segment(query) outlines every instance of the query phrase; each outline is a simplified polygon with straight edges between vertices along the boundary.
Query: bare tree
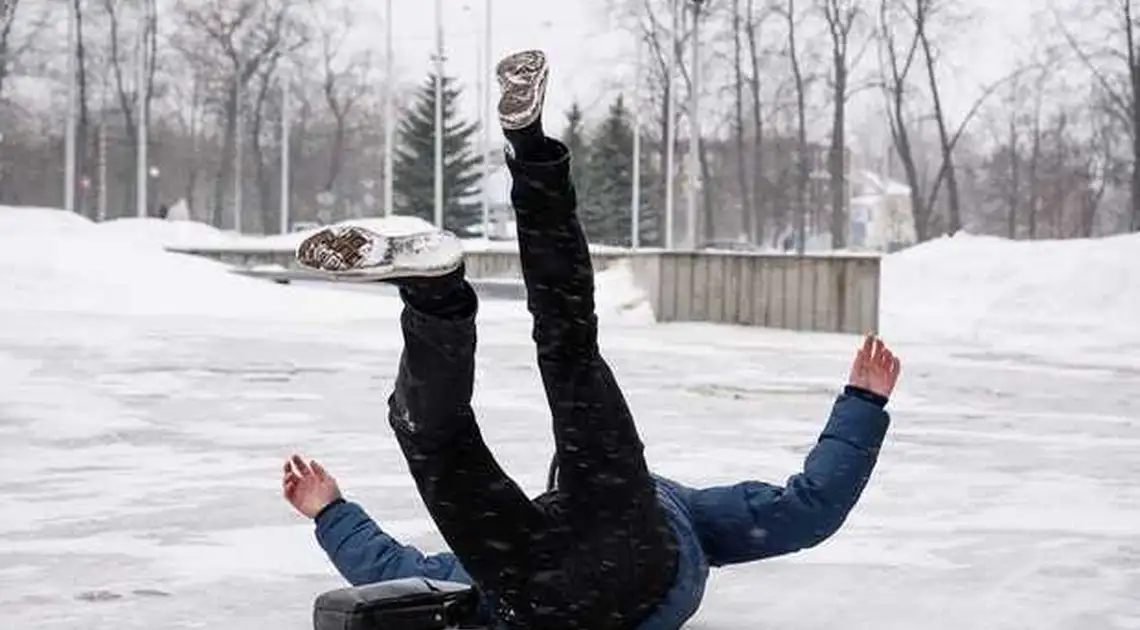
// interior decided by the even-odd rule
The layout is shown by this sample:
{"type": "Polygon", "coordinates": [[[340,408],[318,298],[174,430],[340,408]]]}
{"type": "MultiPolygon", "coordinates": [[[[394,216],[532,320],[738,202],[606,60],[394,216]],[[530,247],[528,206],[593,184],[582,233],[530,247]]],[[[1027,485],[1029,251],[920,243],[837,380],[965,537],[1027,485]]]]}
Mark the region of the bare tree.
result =
{"type": "MultiPolygon", "coordinates": [[[[132,16],[143,33],[140,39],[136,33],[124,32],[124,8],[129,13],[137,3],[120,0],[102,0],[103,11],[107,20],[108,70],[113,81],[119,109],[122,114],[124,130],[131,149],[131,163],[124,164],[119,176],[122,181],[130,181],[138,166],[138,116],[138,91],[143,90],[144,111],[142,115],[149,116],[155,93],[157,42],[158,14],[156,0],[145,0],[138,15],[132,16]],[[146,69],[144,86],[137,85],[137,64],[144,53],[150,61],[146,69]],[[142,43],[143,48],[127,43],[129,36],[142,43]]],[[[137,203],[135,186],[127,186],[127,207],[133,207],[137,203]]]]}
{"type": "Polygon", "coordinates": [[[786,15],[788,56],[794,83],[796,107],[795,197],[795,227],[797,250],[802,256],[806,248],[807,198],[810,169],[807,133],[807,84],[804,70],[801,64],[797,38],[798,20],[796,0],[787,0],[786,15]]]}
{"type": "Polygon", "coordinates": [[[769,7],[763,6],[758,9],[754,0],[748,0],[746,31],[751,75],[748,81],[750,88],[752,119],[754,134],[752,154],[753,189],[747,192],[742,190],[746,232],[754,242],[763,243],[766,239],[766,224],[770,219],[771,200],[774,196],[767,174],[764,114],[761,97],[765,72],[761,59],[760,34],[771,11],[769,7]]]}
{"type": "Polygon", "coordinates": [[[1000,229],[992,230],[1011,238],[1062,238],[1087,237],[1112,230],[1110,222],[1102,220],[1107,193],[1114,188],[1125,186],[1130,170],[1122,125],[1099,86],[1094,85],[1087,96],[1072,93],[1072,87],[1059,78],[1056,60],[1048,56],[1043,62],[1030,65],[1009,84],[1008,93],[997,110],[992,147],[981,163],[983,198],[997,202],[1000,229]]]}
{"type": "Polygon", "coordinates": [[[909,189],[916,234],[920,242],[933,237],[941,222],[934,212],[944,185],[947,192],[948,209],[945,228],[952,233],[962,229],[961,196],[954,156],[957,145],[984,103],[999,87],[1017,76],[1022,70],[1016,71],[982,88],[974,101],[957,126],[951,130],[942,102],[937,76],[937,56],[929,35],[931,23],[941,7],[933,0],[880,0],[878,30],[881,84],[887,103],[887,111],[893,145],[902,167],[909,189]],[[919,171],[912,117],[916,116],[915,89],[911,75],[921,51],[926,78],[927,96],[930,100],[930,115],[938,131],[939,167],[931,182],[919,171]],[[908,33],[900,43],[900,32],[908,33]]]}
{"type": "Polygon", "coordinates": [[[1140,105],[1140,58],[1137,25],[1131,0],[1099,0],[1079,5],[1080,15],[1076,16],[1076,22],[1090,25],[1082,29],[1088,39],[1080,39],[1067,25],[1074,20],[1055,11],[1056,22],[1067,43],[1091,74],[1094,82],[1104,93],[1112,115],[1117,118],[1131,139],[1131,153],[1132,169],[1130,183],[1130,210],[1126,228],[1134,232],[1140,231],[1140,105]],[[1105,28],[1101,30],[1092,27],[1099,24],[1105,28]]]}
{"type": "Polygon", "coordinates": [[[937,76],[937,57],[932,46],[928,28],[929,21],[935,9],[934,0],[914,0],[913,10],[910,14],[916,36],[922,48],[929,89],[929,93],[932,103],[934,120],[938,131],[942,162],[942,169],[946,182],[948,197],[949,233],[955,233],[961,230],[962,224],[960,194],[954,159],[954,146],[956,142],[949,133],[937,76]]]}
{"type": "Polygon", "coordinates": [[[1043,126],[1044,74],[1040,73],[1035,83],[1034,100],[1032,108],[1032,116],[1030,120],[1030,152],[1027,165],[1028,193],[1028,201],[1026,205],[1028,238],[1034,240],[1037,236],[1037,230],[1039,210],[1041,195],[1041,168],[1044,130],[1043,126]]]}
{"type": "Polygon", "coordinates": [[[11,69],[13,61],[16,56],[12,41],[14,28],[20,4],[19,0],[8,0],[0,11],[0,99],[4,93],[5,81],[11,69]]]}
{"type": "MultiPolygon", "coordinates": [[[[661,176],[658,197],[664,200],[668,187],[675,186],[674,175],[666,169],[668,145],[666,140],[677,123],[677,116],[670,117],[670,101],[679,97],[676,93],[676,81],[668,80],[671,56],[675,53],[680,60],[686,38],[686,33],[674,33],[670,26],[665,25],[657,14],[655,0],[633,0],[642,4],[637,11],[643,17],[638,24],[648,48],[654,78],[659,86],[657,103],[660,113],[658,155],[661,176]]],[[[682,0],[667,0],[668,4],[682,0]]]]}
{"type": "Polygon", "coordinates": [[[54,23],[52,6],[35,3],[30,5],[20,0],[2,0],[0,11],[0,103],[4,100],[7,81],[42,40],[41,35],[46,26],[54,23]],[[38,9],[34,14],[30,11],[38,9]]]}
{"type": "Polygon", "coordinates": [[[828,166],[831,207],[830,233],[833,248],[840,249],[846,246],[848,216],[846,202],[848,184],[846,170],[846,107],[852,91],[851,75],[861,56],[860,51],[851,49],[857,24],[864,13],[862,0],[818,0],[826,24],[831,47],[831,70],[832,118],[831,137],[828,155],[828,166]]]}
{"type": "Polygon", "coordinates": [[[237,151],[237,121],[241,112],[239,104],[251,81],[268,61],[284,48],[295,44],[298,24],[290,12],[294,10],[294,0],[208,0],[192,2],[180,2],[177,10],[191,33],[179,46],[191,60],[215,69],[226,88],[226,94],[222,100],[222,113],[224,121],[222,157],[215,177],[211,223],[221,225],[229,177],[234,168],[237,151]]]}
{"type": "Polygon", "coordinates": [[[371,68],[372,58],[370,51],[360,51],[350,54],[345,52],[343,45],[353,27],[354,17],[347,5],[337,12],[330,22],[322,25],[320,35],[320,65],[322,73],[322,90],[325,102],[334,122],[332,150],[330,156],[324,190],[333,191],[341,174],[346,152],[346,132],[355,107],[367,91],[366,77],[371,68]]]}
{"type": "Polygon", "coordinates": [[[269,226],[275,224],[276,213],[275,194],[273,184],[275,172],[271,168],[275,161],[266,155],[266,143],[273,134],[269,123],[280,116],[280,111],[275,112],[276,116],[267,109],[270,93],[277,91],[277,70],[282,51],[276,50],[269,54],[250,82],[254,93],[253,104],[248,113],[250,124],[248,129],[252,160],[255,167],[255,175],[260,225],[255,227],[264,233],[269,226]]]}
{"type": "Polygon", "coordinates": [[[908,187],[916,233],[920,241],[928,239],[931,210],[923,195],[923,184],[918,171],[914,149],[911,141],[909,99],[911,89],[909,76],[917,56],[920,37],[919,32],[925,19],[925,12],[920,10],[912,14],[915,27],[900,49],[897,39],[899,31],[898,14],[902,10],[901,3],[910,0],[882,0],[879,9],[880,70],[882,74],[882,86],[886,100],[888,118],[893,146],[901,164],[908,187]]]}
{"type": "Polygon", "coordinates": [[[84,194],[88,187],[83,184],[90,181],[87,165],[90,161],[91,148],[89,144],[90,132],[89,81],[88,54],[84,26],[84,14],[81,0],[71,0],[76,22],[76,49],[68,53],[75,55],[76,67],[75,65],[76,76],[68,79],[76,81],[77,91],[78,117],[76,128],[76,157],[75,172],[79,175],[73,184],[76,188],[74,197],[79,203],[78,211],[83,214],[94,216],[88,204],[88,197],[84,194]]]}
{"type": "Polygon", "coordinates": [[[0,104],[7,103],[6,92],[10,78],[21,70],[43,39],[41,35],[46,26],[54,23],[53,7],[34,4],[29,5],[18,0],[6,0],[0,3],[5,6],[0,12],[0,104]],[[32,9],[38,9],[37,13],[32,13],[32,9]]]}
{"type": "Polygon", "coordinates": [[[1105,194],[1110,186],[1114,187],[1127,180],[1128,163],[1120,158],[1119,144],[1123,135],[1120,124],[1105,105],[1102,92],[1097,87],[1092,98],[1096,106],[1091,109],[1089,124],[1092,130],[1091,136],[1082,148],[1079,170],[1084,180],[1080,192],[1080,216],[1078,236],[1086,238],[1094,236],[1105,194]]]}
{"type": "MultiPolygon", "coordinates": [[[[747,132],[745,124],[744,95],[745,82],[743,56],[744,20],[741,15],[741,0],[733,0],[732,20],[734,66],[734,130],[736,149],[737,174],[742,204],[742,231],[751,241],[757,237],[754,227],[754,209],[752,205],[752,177],[750,179],[745,138],[747,132]]],[[[754,72],[753,90],[758,101],[759,77],[756,69],[756,56],[754,52],[752,57],[754,72]]],[[[748,0],[747,12],[750,22],[754,6],[754,0],[748,0]]],[[[749,43],[755,51],[754,38],[749,28],[749,43]]],[[[762,132],[758,127],[755,132],[758,138],[762,132]]],[[[758,166],[756,172],[762,172],[758,166]]]]}

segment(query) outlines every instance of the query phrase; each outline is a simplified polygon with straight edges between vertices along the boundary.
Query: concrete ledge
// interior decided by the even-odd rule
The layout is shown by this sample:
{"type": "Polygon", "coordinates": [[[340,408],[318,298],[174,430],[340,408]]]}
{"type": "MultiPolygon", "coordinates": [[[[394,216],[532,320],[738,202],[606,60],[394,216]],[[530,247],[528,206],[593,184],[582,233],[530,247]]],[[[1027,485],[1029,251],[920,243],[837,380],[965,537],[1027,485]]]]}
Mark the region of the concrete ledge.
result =
{"type": "MultiPolygon", "coordinates": [[[[212,246],[208,247],[167,247],[168,252],[205,257],[240,268],[249,268],[273,265],[292,270],[300,270],[296,262],[294,248],[270,247],[212,246]]],[[[467,274],[469,278],[521,278],[517,251],[504,246],[500,249],[473,249],[466,252],[467,274]]],[[[615,261],[628,257],[630,253],[623,250],[606,248],[591,252],[595,270],[605,269],[615,261]]]]}
{"type": "MultiPolygon", "coordinates": [[[[356,290],[395,295],[396,291],[392,285],[385,283],[365,283],[349,281],[340,281],[333,277],[318,273],[301,269],[250,269],[236,268],[231,270],[234,274],[275,282],[279,284],[306,283],[329,283],[356,290]]],[[[468,280],[481,299],[516,300],[524,300],[526,295],[525,288],[521,280],[507,279],[473,279],[468,280]]]]}
{"type": "MultiPolygon", "coordinates": [[[[599,249],[591,253],[597,272],[621,260],[629,260],[636,284],[645,292],[659,322],[708,322],[809,331],[860,334],[879,331],[880,257],[872,255],[845,254],[799,255],[701,251],[685,252],[655,250],[628,251],[599,249]]],[[[169,248],[172,252],[209,257],[237,267],[237,272],[279,282],[304,281],[328,281],[326,277],[297,268],[292,249],[218,247],[214,248],[169,248]],[[274,265],[284,268],[278,271],[259,271],[255,268],[274,265]]],[[[471,250],[466,253],[468,277],[482,296],[506,299],[524,299],[518,253],[506,248],[499,250],[471,250]]]]}

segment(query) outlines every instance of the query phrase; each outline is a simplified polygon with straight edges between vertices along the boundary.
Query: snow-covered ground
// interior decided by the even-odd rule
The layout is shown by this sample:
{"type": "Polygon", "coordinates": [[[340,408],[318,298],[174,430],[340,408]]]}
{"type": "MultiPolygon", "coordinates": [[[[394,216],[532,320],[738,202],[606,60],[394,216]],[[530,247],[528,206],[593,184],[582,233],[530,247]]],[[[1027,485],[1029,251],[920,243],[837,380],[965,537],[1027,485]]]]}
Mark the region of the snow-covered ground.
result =
{"type": "MultiPolygon", "coordinates": [[[[279,462],[295,449],[323,460],[352,498],[363,502],[394,535],[433,550],[441,548],[383,418],[400,345],[392,297],[321,287],[288,287],[232,276],[216,263],[163,252],[145,221],[96,226],[56,211],[0,209],[0,628],[111,630],[195,628],[309,629],[312,597],[341,584],[313,540],[311,528],[278,497],[279,462]]],[[[884,262],[883,332],[905,358],[904,381],[893,403],[894,424],[866,496],[839,535],[819,548],[777,560],[717,571],[694,629],[1140,629],[1140,326],[1140,258],[1137,238],[1023,245],[960,236],[891,257],[884,262]]],[[[778,482],[796,469],[822,423],[857,340],[851,337],[699,325],[649,325],[624,270],[601,277],[603,345],[638,416],[653,466],[660,472],[694,484],[732,482],[749,476],[778,482]]],[[[487,302],[482,307],[477,405],[485,433],[505,466],[532,492],[540,491],[552,446],[524,311],[519,303],[487,302]]]]}

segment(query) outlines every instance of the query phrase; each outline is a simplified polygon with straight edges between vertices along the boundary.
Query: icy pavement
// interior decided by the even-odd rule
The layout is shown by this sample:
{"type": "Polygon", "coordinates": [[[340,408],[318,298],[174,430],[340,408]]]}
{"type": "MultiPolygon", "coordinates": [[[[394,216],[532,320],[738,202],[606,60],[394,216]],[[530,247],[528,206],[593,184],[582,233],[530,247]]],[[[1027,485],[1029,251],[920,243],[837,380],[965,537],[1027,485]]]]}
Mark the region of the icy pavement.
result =
{"type": "MultiPolygon", "coordinates": [[[[163,628],[308,629],[313,596],[341,585],[303,521],[279,498],[279,463],[293,448],[323,460],[352,498],[361,501],[394,535],[433,550],[440,548],[383,417],[400,345],[391,298],[370,298],[377,311],[319,323],[28,311],[9,303],[0,312],[0,628],[118,630],[163,628]]],[[[954,347],[902,345],[906,372],[881,464],[862,502],[840,534],[823,546],[794,556],[716,572],[702,610],[688,627],[712,629],[951,629],[1140,628],[1140,408],[1137,372],[1118,367],[1018,361],[954,347]]],[[[822,425],[856,339],[712,327],[627,325],[611,319],[604,329],[604,347],[637,414],[654,468],[689,483],[732,482],[749,476],[778,482],[795,469],[822,425]]],[[[483,310],[477,407],[487,437],[505,465],[532,492],[540,491],[553,445],[521,306],[488,303],[483,310]]]]}
{"type": "MultiPolygon", "coordinates": [[[[0,209],[0,630],[309,629],[313,597],[342,584],[313,540],[312,529],[279,498],[280,462],[295,449],[321,460],[394,536],[434,551],[441,547],[383,418],[400,346],[394,299],[333,288],[284,287],[234,276],[215,263],[164,253],[162,244],[213,238],[210,227],[153,222],[93,224],[59,211],[0,209]]],[[[715,572],[705,604],[690,628],[745,630],[861,629],[1106,630],[1140,628],[1140,327],[1140,262],[1135,235],[1116,239],[1024,244],[960,236],[927,244],[884,260],[883,331],[905,360],[903,383],[892,405],[895,421],[864,499],[839,534],[822,546],[793,556],[715,572]]],[[[598,279],[604,346],[640,422],[652,464],[661,473],[692,484],[732,483],[746,477],[782,482],[816,438],[857,342],[855,338],[693,325],[651,326],[627,279],[608,272],[598,279]]],[[[553,444],[521,304],[487,302],[481,312],[478,408],[485,434],[507,468],[534,494],[541,490],[553,444]]]]}

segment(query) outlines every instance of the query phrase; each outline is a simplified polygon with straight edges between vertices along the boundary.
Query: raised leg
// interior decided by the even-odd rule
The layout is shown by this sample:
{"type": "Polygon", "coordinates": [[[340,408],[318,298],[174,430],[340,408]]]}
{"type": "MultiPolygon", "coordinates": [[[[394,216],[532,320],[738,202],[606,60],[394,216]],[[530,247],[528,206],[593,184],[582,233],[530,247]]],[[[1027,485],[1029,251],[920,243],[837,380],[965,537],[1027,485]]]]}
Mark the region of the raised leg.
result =
{"type": "MultiPolygon", "coordinates": [[[[446,319],[430,316],[417,310],[410,301],[401,318],[405,345],[395,386],[389,401],[391,423],[423,501],[447,543],[482,589],[508,601],[516,601],[527,586],[547,528],[546,518],[498,464],[483,441],[471,408],[476,338],[474,315],[446,319]]],[[[473,305],[474,295],[464,282],[464,291],[473,305]]]]}
{"type": "Polygon", "coordinates": [[[511,149],[507,163],[513,178],[511,197],[517,218],[517,233],[528,308],[534,319],[533,337],[537,347],[538,363],[552,414],[559,467],[558,486],[573,510],[576,502],[595,519],[599,508],[613,507],[622,515],[632,506],[656,505],[654,485],[643,455],[643,446],[627,404],[611,370],[598,351],[594,293],[594,278],[586,237],[576,214],[576,193],[570,177],[570,153],[564,145],[543,135],[540,116],[547,72],[544,54],[531,50],[505,58],[497,71],[503,92],[499,113],[511,149]]]}
{"type": "Polygon", "coordinates": [[[506,57],[498,66],[502,96],[499,115],[511,149],[507,163],[513,178],[511,197],[516,211],[519,251],[540,371],[552,415],[559,471],[554,499],[565,507],[575,549],[564,562],[562,608],[576,610],[565,627],[600,629],[637,627],[659,603],[672,584],[677,564],[677,544],[656,496],[655,484],[644,457],[644,448],[621,389],[599,351],[593,272],[586,236],[576,213],[577,197],[570,175],[570,154],[565,145],[546,137],[542,130],[541,113],[547,74],[545,55],[535,50],[506,57]]]}
{"type": "Polygon", "coordinates": [[[464,277],[462,250],[454,236],[424,225],[396,233],[383,226],[346,224],[329,228],[309,237],[297,250],[300,265],[356,281],[384,281],[396,284],[406,305],[400,318],[404,343],[394,390],[389,399],[389,419],[421,496],[439,531],[483,592],[499,600],[527,602],[533,574],[551,563],[546,553],[552,533],[543,510],[531,501],[500,467],[483,441],[471,407],[474,376],[477,298],[464,277]]]}

